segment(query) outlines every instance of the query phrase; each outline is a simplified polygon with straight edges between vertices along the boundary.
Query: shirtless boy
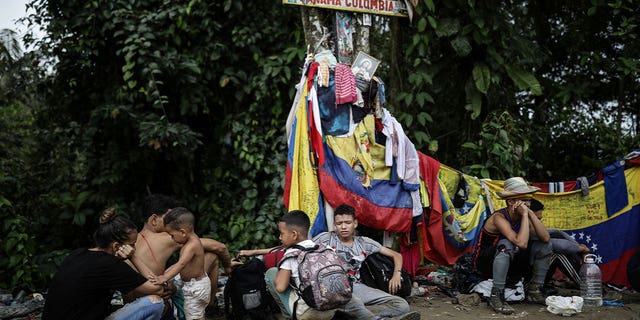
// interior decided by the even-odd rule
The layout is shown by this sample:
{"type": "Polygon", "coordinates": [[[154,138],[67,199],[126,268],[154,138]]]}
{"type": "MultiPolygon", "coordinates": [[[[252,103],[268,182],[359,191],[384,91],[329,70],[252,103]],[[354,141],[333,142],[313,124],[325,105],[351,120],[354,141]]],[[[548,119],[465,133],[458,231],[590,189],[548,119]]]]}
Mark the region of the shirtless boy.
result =
{"type": "Polygon", "coordinates": [[[161,275],[150,275],[152,282],[159,284],[164,284],[179,275],[179,285],[182,289],[184,297],[184,313],[187,320],[205,319],[205,309],[209,303],[211,292],[211,284],[204,269],[204,249],[200,239],[194,231],[195,223],[195,217],[190,211],[182,207],[178,207],[173,209],[164,216],[164,223],[166,231],[177,244],[182,245],[179,260],[171,266],[161,275]]]}
{"type": "MultiPolygon", "coordinates": [[[[178,250],[181,246],[171,239],[170,235],[165,232],[163,217],[172,209],[178,206],[177,201],[170,197],[159,194],[148,195],[144,200],[142,214],[145,219],[145,223],[142,229],[138,234],[138,238],[136,244],[136,253],[140,258],[152,271],[156,275],[162,275],[165,271],[167,262],[173,253],[178,250]]],[[[213,239],[205,238],[199,238],[205,251],[204,262],[205,269],[211,282],[211,298],[209,302],[209,306],[216,306],[215,293],[217,292],[218,272],[219,262],[224,268],[226,273],[230,273],[231,269],[231,258],[226,246],[222,243],[213,239]]]]}

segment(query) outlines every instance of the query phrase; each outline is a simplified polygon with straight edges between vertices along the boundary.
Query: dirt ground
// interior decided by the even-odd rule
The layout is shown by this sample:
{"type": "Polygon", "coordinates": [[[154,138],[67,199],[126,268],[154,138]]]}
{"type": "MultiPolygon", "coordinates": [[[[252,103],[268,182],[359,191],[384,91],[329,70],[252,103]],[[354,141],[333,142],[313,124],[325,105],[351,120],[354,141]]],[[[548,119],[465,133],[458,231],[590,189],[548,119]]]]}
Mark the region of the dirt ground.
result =
{"type": "MultiPolygon", "coordinates": [[[[562,319],[566,317],[549,313],[544,305],[523,303],[511,303],[516,312],[511,315],[496,314],[486,303],[481,301],[478,305],[465,305],[453,302],[455,299],[445,294],[436,287],[427,287],[428,292],[423,296],[408,297],[407,300],[410,304],[411,310],[420,312],[422,319],[443,319],[468,320],[491,319],[524,319],[535,320],[562,319]]],[[[622,298],[618,301],[622,302],[624,306],[606,306],[581,310],[583,312],[570,317],[572,319],[585,319],[596,320],[600,319],[615,320],[640,320],[640,293],[621,291],[622,298]]],[[[578,291],[567,289],[561,289],[559,295],[565,296],[580,295],[578,291]]],[[[223,315],[212,317],[207,317],[207,320],[220,320],[225,319],[223,315]]]]}
{"type": "MultiPolygon", "coordinates": [[[[511,303],[516,312],[511,315],[504,315],[495,313],[486,303],[481,301],[478,305],[467,306],[454,303],[454,299],[440,292],[436,289],[431,291],[426,297],[410,297],[407,299],[410,303],[411,309],[421,313],[421,319],[446,319],[467,320],[490,319],[525,319],[538,320],[559,318],[565,318],[559,315],[555,315],[546,310],[546,306],[526,303],[511,303]]],[[[622,292],[622,300],[624,306],[608,306],[582,310],[583,312],[570,317],[573,319],[599,319],[620,320],[627,319],[640,320],[640,294],[636,293],[626,293],[622,292]]],[[[560,295],[564,296],[579,295],[579,292],[570,290],[561,290],[560,295]]]]}

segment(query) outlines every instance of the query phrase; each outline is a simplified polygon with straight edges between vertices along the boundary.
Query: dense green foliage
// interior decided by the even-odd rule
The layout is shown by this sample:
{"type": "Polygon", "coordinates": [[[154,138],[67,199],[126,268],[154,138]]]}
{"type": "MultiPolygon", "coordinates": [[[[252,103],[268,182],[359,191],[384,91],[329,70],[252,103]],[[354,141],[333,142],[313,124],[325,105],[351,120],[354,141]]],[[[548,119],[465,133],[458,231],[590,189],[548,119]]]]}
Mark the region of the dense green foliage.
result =
{"type": "Polygon", "coordinates": [[[391,92],[398,92],[394,105],[396,115],[400,115],[421,150],[438,150],[433,154],[443,162],[469,173],[484,177],[504,178],[510,175],[525,175],[533,181],[566,180],[594,172],[637,146],[638,117],[640,80],[640,50],[637,39],[638,21],[637,0],[614,1],[594,0],[590,2],[524,1],[428,1],[419,6],[413,24],[405,25],[403,21],[391,21],[392,29],[397,37],[393,48],[385,48],[377,55],[385,55],[394,62],[389,73],[391,92]],[[404,67],[407,75],[406,80],[396,76],[395,69],[404,67]]]}
{"type": "MultiPolygon", "coordinates": [[[[138,212],[141,199],[150,191],[173,195],[200,216],[198,233],[226,242],[231,250],[277,244],[275,221],[283,211],[282,194],[286,158],[285,123],[306,51],[299,8],[274,2],[139,0],[82,1],[32,0],[30,23],[46,27],[44,39],[24,38],[35,50],[23,55],[9,42],[3,43],[0,59],[0,215],[4,237],[0,250],[0,287],[29,286],[42,289],[65,251],[89,244],[99,210],[114,204],[140,223],[138,212]]],[[[496,179],[522,174],[535,181],[572,179],[595,171],[637,146],[640,73],[637,0],[610,0],[570,3],[546,1],[426,1],[420,1],[412,20],[375,16],[371,37],[371,53],[383,62],[377,72],[386,83],[389,106],[419,150],[467,173],[496,179]]]]}

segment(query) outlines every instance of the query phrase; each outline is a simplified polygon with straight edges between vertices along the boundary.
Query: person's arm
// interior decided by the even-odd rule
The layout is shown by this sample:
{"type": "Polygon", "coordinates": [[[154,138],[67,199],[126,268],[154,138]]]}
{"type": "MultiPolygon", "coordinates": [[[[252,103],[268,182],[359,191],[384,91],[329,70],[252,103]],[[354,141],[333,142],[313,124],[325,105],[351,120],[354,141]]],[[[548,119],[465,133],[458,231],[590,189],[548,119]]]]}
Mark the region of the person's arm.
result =
{"type": "Polygon", "coordinates": [[[380,249],[380,253],[384,255],[393,259],[394,263],[394,271],[392,276],[389,282],[389,293],[394,294],[400,289],[401,285],[401,272],[403,264],[403,260],[401,254],[393,250],[383,246],[380,249]]]}
{"type": "Polygon", "coordinates": [[[544,225],[533,212],[532,210],[525,206],[522,207],[526,208],[530,223],[536,236],[537,236],[538,240],[546,243],[550,241],[550,237],[549,233],[544,225]]]}
{"type": "Polygon", "coordinates": [[[273,250],[279,247],[277,246],[275,247],[259,249],[256,249],[240,250],[238,256],[241,257],[248,257],[258,255],[264,255],[271,252],[273,250]]]}
{"type": "Polygon", "coordinates": [[[192,244],[186,244],[180,253],[179,260],[174,264],[165,270],[165,273],[162,275],[156,276],[152,278],[152,282],[162,284],[172,279],[194,258],[195,254],[195,246],[192,244]]]}
{"type": "Polygon", "coordinates": [[[161,285],[158,285],[153,283],[149,280],[140,285],[131,291],[131,295],[135,298],[136,298],[149,295],[158,295],[163,296],[165,292],[165,287],[161,285]]]}
{"type": "Polygon", "coordinates": [[[527,209],[522,208],[526,206],[521,202],[516,202],[516,204],[512,206],[517,213],[521,215],[521,224],[520,229],[517,234],[513,229],[510,223],[502,214],[498,214],[494,216],[494,224],[497,230],[508,240],[518,247],[522,249],[526,249],[528,245],[529,239],[530,230],[530,226],[527,209]]]}
{"type": "Polygon", "coordinates": [[[231,264],[231,256],[225,244],[213,239],[207,238],[200,238],[203,247],[205,252],[210,252],[218,256],[220,262],[222,266],[226,272],[230,272],[231,264]]]}
{"type": "Polygon", "coordinates": [[[281,293],[287,290],[289,283],[291,279],[291,270],[283,269],[281,268],[277,270],[276,276],[274,281],[274,285],[277,292],[281,293]]]}

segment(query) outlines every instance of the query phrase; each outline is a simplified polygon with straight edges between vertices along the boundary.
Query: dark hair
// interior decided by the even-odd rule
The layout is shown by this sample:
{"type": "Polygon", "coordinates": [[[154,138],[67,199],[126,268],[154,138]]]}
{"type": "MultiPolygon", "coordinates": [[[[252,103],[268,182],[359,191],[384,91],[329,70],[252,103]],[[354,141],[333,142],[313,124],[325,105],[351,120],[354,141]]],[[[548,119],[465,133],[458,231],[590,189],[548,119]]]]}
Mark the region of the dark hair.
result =
{"type": "Polygon", "coordinates": [[[300,210],[293,210],[283,215],[280,219],[280,221],[286,224],[287,228],[294,229],[305,235],[309,232],[310,222],[309,218],[306,213],[300,210]]]}
{"type": "Polygon", "coordinates": [[[355,209],[351,206],[344,204],[343,204],[339,206],[334,210],[334,217],[338,215],[348,215],[352,216],[355,221],[356,218],[355,209]]]}
{"type": "Polygon", "coordinates": [[[183,227],[188,227],[195,228],[195,216],[187,209],[183,207],[175,207],[165,215],[163,219],[165,226],[168,226],[173,229],[177,229],[183,227]]]}
{"type": "Polygon", "coordinates": [[[107,208],[101,214],[99,220],[99,226],[95,231],[93,237],[97,247],[105,249],[113,242],[123,243],[128,240],[132,232],[137,231],[135,224],[127,218],[120,216],[118,216],[115,208],[107,208]]]}
{"type": "Polygon", "coordinates": [[[535,211],[539,211],[544,209],[544,205],[539,201],[535,199],[531,199],[530,208],[531,210],[535,212],[535,211]]]}
{"type": "Polygon", "coordinates": [[[172,209],[179,206],[178,202],[173,198],[165,195],[159,194],[152,194],[144,198],[142,210],[142,217],[146,220],[154,214],[161,216],[167,212],[167,210],[172,209]]]}

